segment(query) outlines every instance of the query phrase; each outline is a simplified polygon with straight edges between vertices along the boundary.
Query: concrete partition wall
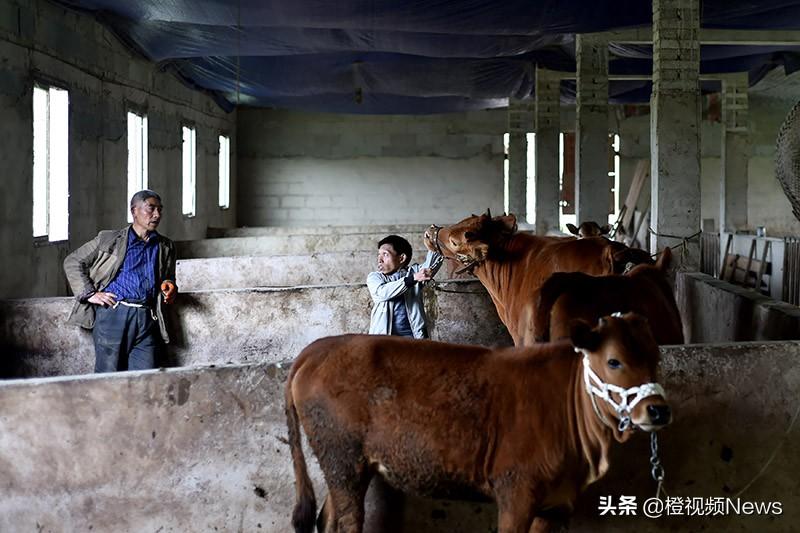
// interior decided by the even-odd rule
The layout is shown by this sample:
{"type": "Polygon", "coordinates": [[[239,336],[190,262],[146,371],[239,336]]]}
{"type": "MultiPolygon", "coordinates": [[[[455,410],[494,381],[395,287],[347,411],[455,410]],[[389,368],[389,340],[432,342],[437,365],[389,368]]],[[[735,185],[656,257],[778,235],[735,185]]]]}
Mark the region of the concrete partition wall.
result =
{"type": "MultiPolygon", "coordinates": [[[[283,389],[288,366],[261,363],[210,368],[179,369],[69,378],[54,378],[0,382],[0,462],[3,466],[0,531],[92,531],[120,533],[150,531],[290,532],[289,519],[294,502],[293,475],[285,428],[283,389]]],[[[674,410],[675,423],[658,434],[660,459],[666,471],[665,490],[673,498],[738,498],[747,502],[781,502],[782,515],[676,516],[651,520],[642,516],[642,502],[655,493],[655,483],[650,477],[649,444],[644,435],[613,449],[611,473],[581,496],[569,531],[656,532],[660,531],[795,532],[800,513],[796,474],[800,471],[798,409],[800,342],[663,347],[662,378],[674,410]],[[622,495],[636,497],[636,516],[598,516],[599,496],[610,496],[614,506],[622,495]]],[[[485,533],[496,531],[494,505],[410,498],[406,507],[403,531],[418,533],[450,532],[485,533]]],[[[324,493],[314,457],[306,454],[319,503],[324,493]]]]}
{"type": "MultiPolygon", "coordinates": [[[[195,291],[217,289],[236,289],[260,287],[290,287],[306,285],[329,285],[365,282],[368,273],[376,269],[377,255],[375,251],[313,253],[308,255],[220,257],[178,260],[176,269],[178,285],[181,291],[195,291]]],[[[436,277],[437,280],[450,279],[476,279],[470,272],[454,274],[462,265],[454,260],[446,260],[436,277]]],[[[426,251],[415,252],[413,262],[424,263],[426,251]]]]}
{"type": "Polygon", "coordinates": [[[772,299],[753,290],[734,285],[705,274],[682,272],[677,275],[676,286],[676,298],[682,318],[685,339],[689,342],[724,342],[762,340],[800,339],[800,308],[787,303],[772,299]]]}
{"type": "MultiPolygon", "coordinates": [[[[382,233],[269,235],[205,239],[175,242],[179,259],[237,256],[299,255],[307,255],[315,253],[365,251],[371,251],[377,255],[377,243],[388,234],[382,233]]],[[[423,232],[412,235],[403,235],[410,243],[415,254],[426,249],[423,242],[423,232]]]]}
{"type": "MultiPolygon", "coordinates": [[[[298,226],[261,226],[226,228],[208,227],[207,232],[207,238],[245,237],[279,235],[311,235],[334,234],[382,233],[386,235],[397,234],[402,236],[422,234],[431,224],[421,224],[356,225],[298,226]]],[[[433,222],[442,225],[444,221],[435,221],[433,222]]]]}
{"type": "MultiPolygon", "coordinates": [[[[344,333],[366,333],[369,328],[369,319],[372,301],[364,284],[334,286],[302,287],[287,289],[258,289],[211,291],[180,294],[171,317],[172,342],[161,362],[161,366],[183,366],[207,363],[244,362],[275,362],[293,359],[302,348],[317,338],[344,333]]],[[[0,301],[0,377],[25,377],[82,374],[91,372],[95,363],[91,333],[65,323],[74,298],[41,299],[0,301]]],[[[498,317],[493,303],[480,282],[442,282],[435,291],[430,285],[426,293],[426,309],[432,324],[431,336],[438,340],[488,345],[512,345],[511,339],[498,317]]]]}

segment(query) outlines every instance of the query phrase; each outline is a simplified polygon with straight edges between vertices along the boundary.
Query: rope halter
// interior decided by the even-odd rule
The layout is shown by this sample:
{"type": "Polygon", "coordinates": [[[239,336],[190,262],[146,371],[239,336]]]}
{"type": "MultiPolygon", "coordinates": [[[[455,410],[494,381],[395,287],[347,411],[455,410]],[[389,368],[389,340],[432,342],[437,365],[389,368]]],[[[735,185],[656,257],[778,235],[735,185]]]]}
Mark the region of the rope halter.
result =
{"type": "Polygon", "coordinates": [[[441,246],[441,242],[439,239],[439,233],[442,228],[432,223],[430,227],[434,230],[433,238],[428,240],[432,240],[433,244],[436,246],[436,250],[440,255],[444,256],[441,246]]]}
{"type": "Polygon", "coordinates": [[[631,414],[636,405],[642,400],[651,396],[661,396],[666,399],[666,394],[662,386],[657,383],[647,383],[629,388],[625,388],[602,381],[596,373],[591,368],[588,351],[575,347],[576,352],[583,353],[584,381],[587,393],[590,396],[595,413],[606,426],[613,428],[611,424],[599,409],[595,397],[603,398],[614,410],[619,418],[618,429],[622,433],[631,427],[631,414]],[[615,401],[611,393],[617,394],[620,398],[620,402],[615,401]],[[632,395],[633,399],[628,401],[632,395]]]}
{"type": "MultiPolygon", "coordinates": [[[[465,272],[471,272],[478,265],[479,261],[465,254],[455,253],[455,259],[463,265],[453,273],[455,275],[459,275],[465,272]]],[[[442,250],[441,242],[439,238],[439,233],[442,228],[432,223],[431,227],[434,231],[433,237],[430,239],[435,246],[438,253],[444,257],[446,257],[442,250]]]]}

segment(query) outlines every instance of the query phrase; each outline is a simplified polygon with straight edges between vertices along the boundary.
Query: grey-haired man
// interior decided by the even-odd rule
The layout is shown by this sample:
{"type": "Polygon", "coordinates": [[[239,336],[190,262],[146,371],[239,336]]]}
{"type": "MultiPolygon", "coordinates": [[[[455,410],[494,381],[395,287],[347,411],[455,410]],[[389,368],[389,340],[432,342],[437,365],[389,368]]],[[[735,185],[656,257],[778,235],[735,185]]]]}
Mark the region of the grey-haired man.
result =
{"type": "Polygon", "coordinates": [[[64,272],[77,299],[68,318],[69,323],[93,330],[96,360],[95,372],[150,369],[155,366],[156,357],[162,342],[169,342],[162,305],[173,303],[177,293],[175,282],[176,254],[173,242],[155,231],[161,220],[163,206],[159,195],[151,190],[142,190],[131,198],[130,207],[133,223],[120,230],[102,231],[92,240],[71,253],[64,261],[64,272]]]}

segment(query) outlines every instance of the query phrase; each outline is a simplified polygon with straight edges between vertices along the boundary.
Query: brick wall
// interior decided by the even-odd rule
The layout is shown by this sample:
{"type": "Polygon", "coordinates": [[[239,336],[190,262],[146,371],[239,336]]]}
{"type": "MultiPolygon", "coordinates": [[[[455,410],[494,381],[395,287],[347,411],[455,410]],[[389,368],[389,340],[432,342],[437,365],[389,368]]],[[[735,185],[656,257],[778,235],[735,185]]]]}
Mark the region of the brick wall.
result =
{"type": "Polygon", "coordinates": [[[498,213],[503,209],[503,160],[502,134],[506,131],[507,117],[505,111],[491,111],[446,115],[414,116],[363,116],[276,111],[259,109],[239,110],[239,225],[332,225],[455,221],[488,208],[498,213]]]}

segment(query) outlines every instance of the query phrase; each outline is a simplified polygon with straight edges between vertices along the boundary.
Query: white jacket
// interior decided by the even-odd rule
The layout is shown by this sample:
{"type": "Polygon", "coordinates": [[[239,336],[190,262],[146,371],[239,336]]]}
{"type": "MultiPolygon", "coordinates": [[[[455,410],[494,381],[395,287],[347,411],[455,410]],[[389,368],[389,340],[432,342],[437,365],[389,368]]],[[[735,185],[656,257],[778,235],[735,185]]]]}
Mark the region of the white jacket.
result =
{"type": "Polygon", "coordinates": [[[427,326],[427,319],[425,314],[422,294],[423,284],[416,282],[410,287],[406,285],[405,278],[409,273],[415,273],[424,268],[431,268],[431,277],[436,274],[443,261],[443,257],[435,252],[428,251],[424,264],[415,264],[401,269],[391,277],[378,272],[371,272],[367,278],[367,285],[374,304],[371,314],[369,334],[391,334],[393,319],[393,308],[390,300],[404,293],[405,302],[409,321],[414,338],[424,338],[428,337],[427,326]],[[402,275],[399,279],[394,279],[398,273],[402,275]]]}

